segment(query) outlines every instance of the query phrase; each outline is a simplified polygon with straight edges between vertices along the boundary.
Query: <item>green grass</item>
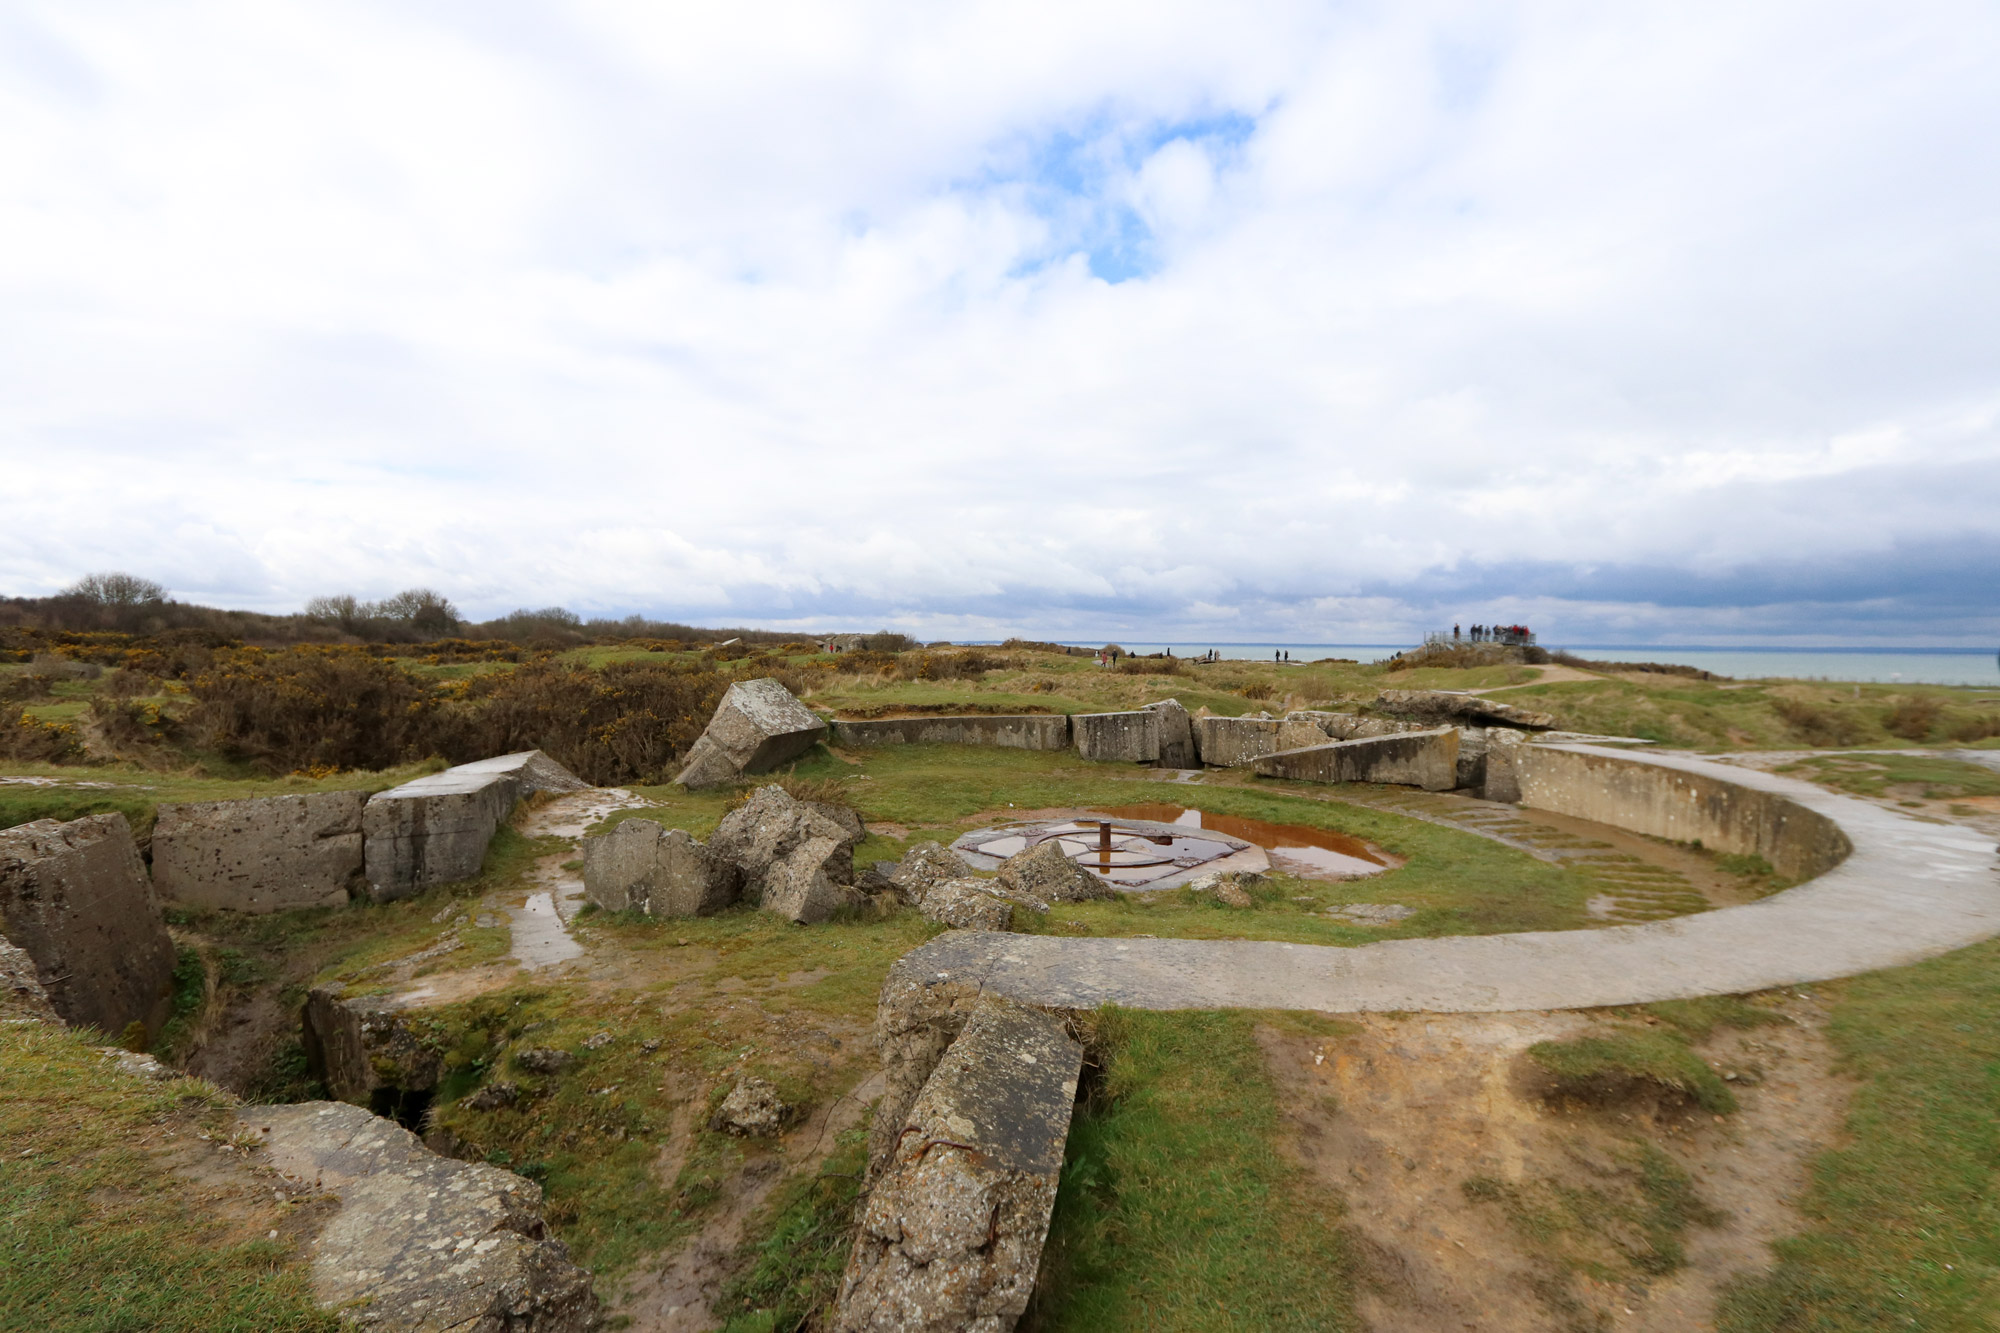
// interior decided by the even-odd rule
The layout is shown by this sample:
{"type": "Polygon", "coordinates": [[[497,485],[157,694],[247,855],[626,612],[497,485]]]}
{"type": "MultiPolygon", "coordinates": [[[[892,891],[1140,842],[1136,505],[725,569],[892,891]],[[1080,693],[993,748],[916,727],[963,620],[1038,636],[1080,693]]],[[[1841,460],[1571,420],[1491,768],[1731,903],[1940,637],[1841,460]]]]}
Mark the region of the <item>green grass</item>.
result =
{"type": "Polygon", "coordinates": [[[1280,1153],[1277,1098],[1246,1013],[1105,1011],[1098,1014],[1095,1047],[1103,1052],[1102,1086],[1073,1119],[1058,1197],[1033,1306],[1022,1328],[1044,1333],[1066,1330],[1335,1330],[1355,1328],[1349,1258],[1338,1201],[1280,1153]]]}
{"type": "MultiPolygon", "coordinates": [[[[40,1023],[0,1025],[0,1246],[0,1329],[106,1333],[263,1333],[280,1330],[329,1333],[341,1327],[335,1317],[314,1307],[303,1258],[287,1243],[244,1235],[209,1211],[208,1200],[145,1146],[168,1130],[226,1136],[234,1130],[228,1097],[206,1084],[191,1080],[159,1083],[114,1075],[86,1034],[40,1023]]],[[[247,1205],[276,1215],[272,1204],[247,1205]]]]}
{"type": "Polygon", "coordinates": [[[39,819],[71,820],[98,813],[123,813],[140,837],[150,832],[159,803],[231,800],[337,790],[379,791],[444,766],[436,761],[381,772],[350,771],[318,779],[297,775],[273,779],[224,778],[190,773],[164,773],[123,765],[78,766],[68,765],[6,764],[5,775],[55,778],[57,786],[0,784],[0,829],[39,819]]]}
{"type": "Polygon", "coordinates": [[[1664,1021],[1691,1042],[1705,1042],[1718,1027],[1743,1030],[1770,1025],[1782,1025],[1789,1021],[1785,1015],[1737,996],[1711,996],[1685,1000],[1655,1002],[1641,1007],[1639,1011],[1664,1021]]]}
{"type": "Polygon", "coordinates": [[[1863,754],[1807,758],[1777,770],[1841,790],[1871,797],[1887,796],[1891,787],[1920,787],[1926,800],[1944,800],[1959,797],[2000,795],[2000,773],[1979,765],[1938,757],[1890,754],[1863,754]]]}
{"type": "Polygon", "coordinates": [[[723,1333],[795,1333],[834,1298],[851,1243],[851,1223],[866,1162],[866,1127],[850,1130],[819,1170],[781,1185],[766,1213],[750,1230],[762,1237],[739,1252],[740,1271],[724,1285],[714,1310],[726,1317],[723,1333]]]}
{"type": "Polygon", "coordinates": [[[1461,1192],[1469,1203],[1498,1205],[1515,1234],[1561,1276],[1555,1283],[1542,1282],[1535,1293],[1558,1314],[1574,1316],[1582,1312],[1568,1281],[1577,1274],[1602,1282],[1663,1276],[1686,1266],[1685,1235],[1694,1226],[1716,1226],[1726,1219],[1699,1198],[1687,1173],[1662,1148],[1635,1138],[1611,1160],[1591,1162],[1579,1179],[1543,1178],[1512,1182],[1481,1174],[1462,1181],[1461,1192]]]}
{"type": "Polygon", "coordinates": [[[2000,1090],[2000,942],[1991,941],[1912,967],[1877,973],[1825,988],[1834,1000],[1829,1032],[1845,1070],[1861,1081],[1849,1109],[1846,1144],[1818,1158],[1803,1206],[1808,1229],[1776,1246],[1780,1261],[1769,1274],[1738,1280],[1721,1301],[1718,1324],[1725,1333],[1874,1333],[1878,1330],[1921,1329],[1928,1333],[1973,1333],[2000,1327],[2000,1090]]]}
{"type": "Polygon", "coordinates": [[[1615,1100],[1645,1086],[1681,1095],[1702,1109],[1717,1114],[1733,1112],[1738,1106],[1730,1089],[1676,1031],[1634,1027],[1610,1035],[1541,1042],[1528,1048],[1527,1056],[1553,1078],[1556,1093],[1588,1101],[1615,1100]]]}

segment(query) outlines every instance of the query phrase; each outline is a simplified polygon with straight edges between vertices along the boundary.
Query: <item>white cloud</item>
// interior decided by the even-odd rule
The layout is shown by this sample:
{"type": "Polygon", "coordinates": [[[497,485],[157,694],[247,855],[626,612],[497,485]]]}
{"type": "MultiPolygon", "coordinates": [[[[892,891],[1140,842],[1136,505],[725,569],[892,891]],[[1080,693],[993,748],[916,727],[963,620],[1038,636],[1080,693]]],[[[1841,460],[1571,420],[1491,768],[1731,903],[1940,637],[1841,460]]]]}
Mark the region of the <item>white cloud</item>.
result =
{"type": "MultiPolygon", "coordinates": [[[[131,567],[188,594],[280,609],[341,587],[369,595],[432,582],[480,613],[554,602],[720,619],[1012,629],[1341,636],[1403,633],[1514,569],[1517,597],[1562,627],[1651,625],[1648,599],[1554,592],[1548,568],[1681,570],[1690,586],[1903,548],[2000,540],[1994,175],[1985,166],[2000,119],[2000,19],[1974,4],[1725,7],[1180,5],[281,6],[217,3],[15,6],[0,48],[0,453],[14,497],[0,531],[0,585],[44,592],[91,568],[131,567]]],[[[1986,633],[1990,618],[1938,604],[1898,622],[1930,635],[1986,633]]]]}

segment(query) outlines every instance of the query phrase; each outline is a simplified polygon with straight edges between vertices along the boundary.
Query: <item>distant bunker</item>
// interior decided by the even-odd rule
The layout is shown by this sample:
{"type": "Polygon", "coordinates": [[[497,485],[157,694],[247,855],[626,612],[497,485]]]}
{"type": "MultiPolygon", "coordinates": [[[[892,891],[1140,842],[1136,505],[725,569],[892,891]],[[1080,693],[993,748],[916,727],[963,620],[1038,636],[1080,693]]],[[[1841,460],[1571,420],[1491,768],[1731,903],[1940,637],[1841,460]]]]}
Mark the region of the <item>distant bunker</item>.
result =
{"type": "Polygon", "coordinates": [[[1345,879],[1379,873],[1397,863],[1391,855],[1359,840],[1330,831],[1220,815],[1171,805],[1150,804],[1099,811],[1083,811],[969,832],[951,846],[975,870],[995,870],[1011,856],[1044,842],[1056,841],[1072,861],[1115,888],[1128,891],[1150,891],[1174,888],[1208,873],[1263,873],[1274,868],[1300,877],[1345,879]]]}

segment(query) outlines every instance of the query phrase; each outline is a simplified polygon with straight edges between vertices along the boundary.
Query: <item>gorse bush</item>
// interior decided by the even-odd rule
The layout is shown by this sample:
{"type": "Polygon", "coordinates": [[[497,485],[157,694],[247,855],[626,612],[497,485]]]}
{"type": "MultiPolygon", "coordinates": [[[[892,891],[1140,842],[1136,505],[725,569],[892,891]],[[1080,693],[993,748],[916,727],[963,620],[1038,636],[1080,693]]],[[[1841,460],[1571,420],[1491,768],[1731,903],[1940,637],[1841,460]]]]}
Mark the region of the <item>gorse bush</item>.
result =
{"type": "Polygon", "coordinates": [[[430,687],[392,663],[353,649],[314,646],[271,652],[253,648],[219,652],[210,666],[187,682],[195,702],[186,719],[188,732],[198,746],[273,774],[318,767],[380,769],[429,752],[437,698],[430,687]]]}
{"type": "Polygon", "coordinates": [[[63,723],[42,723],[24,711],[0,707],[0,760],[54,763],[76,762],[84,757],[83,746],[74,727],[63,723]]]}
{"type": "Polygon", "coordinates": [[[729,681],[701,667],[649,662],[621,662],[596,669],[541,662],[471,680],[439,726],[440,751],[458,762],[529,749],[541,749],[593,785],[665,780],[677,759],[700,737],[729,681]]]}
{"type": "Polygon", "coordinates": [[[1891,734],[1908,740],[1920,742],[1928,740],[1942,714],[1942,705],[1936,698],[1928,696],[1916,696],[1900,701],[1884,718],[1883,725],[1891,734]]]}
{"type": "Polygon", "coordinates": [[[1842,747],[1856,744],[1867,738],[1867,731],[1859,721],[1838,707],[1818,705],[1794,698],[1773,697],[1770,704],[1773,712],[1792,730],[1808,744],[1815,747],[1842,747]]]}

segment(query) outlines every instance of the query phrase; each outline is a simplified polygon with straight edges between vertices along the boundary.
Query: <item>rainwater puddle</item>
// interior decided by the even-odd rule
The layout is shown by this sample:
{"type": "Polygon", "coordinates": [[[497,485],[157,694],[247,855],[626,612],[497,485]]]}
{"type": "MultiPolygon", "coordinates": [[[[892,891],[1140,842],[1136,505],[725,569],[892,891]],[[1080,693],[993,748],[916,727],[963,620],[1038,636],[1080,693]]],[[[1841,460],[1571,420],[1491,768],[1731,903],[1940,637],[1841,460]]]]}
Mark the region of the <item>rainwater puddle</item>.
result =
{"type": "Polygon", "coordinates": [[[550,966],[582,955],[585,951],[567,932],[552,893],[543,891],[530,894],[523,907],[506,909],[511,919],[512,957],[529,969],[550,966]]]}
{"type": "Polygon", "coordinates": [[[1219,814],[1163,803],[1142,803],[1105,810],[1114,817],[1171,824],[1185,828],[1210,830],[1264,847],[1277,867],[1310,878],[1346,878],[1378,874],[1398,863],[1393,856],[1357,838],[1332,831],[1219,814]]]}

